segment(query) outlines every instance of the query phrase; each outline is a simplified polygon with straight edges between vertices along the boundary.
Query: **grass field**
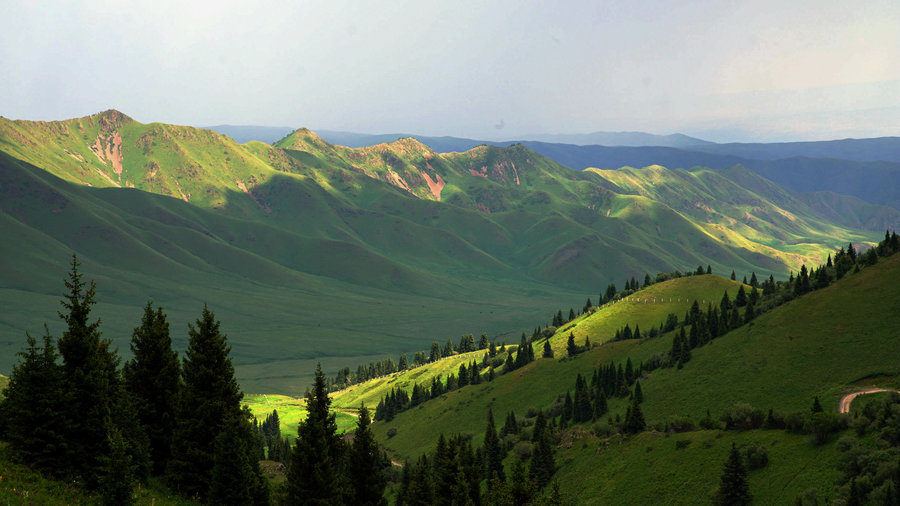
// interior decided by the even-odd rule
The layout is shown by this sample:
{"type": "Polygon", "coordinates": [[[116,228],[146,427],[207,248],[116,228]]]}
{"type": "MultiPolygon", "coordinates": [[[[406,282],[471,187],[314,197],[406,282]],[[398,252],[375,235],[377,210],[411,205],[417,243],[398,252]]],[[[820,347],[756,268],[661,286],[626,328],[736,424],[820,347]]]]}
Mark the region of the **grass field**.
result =
{"type": "MultiPolygon", "coordinates": [[[[305,409],[305,399],[295,398],[283,395],[273,394],[244,394],[243,404],[248,406],[256,418],[261,422],[274,410],[278,411],[280,426],[282,435],[288,437],[292,440],[296,438],[298,424],[306,419],[307,413],[305,409]]],[[[337,427],[339,432],[347,432],[355,429],[357,419],[355,410],[343,409],[335,409],[337,427]]]]}

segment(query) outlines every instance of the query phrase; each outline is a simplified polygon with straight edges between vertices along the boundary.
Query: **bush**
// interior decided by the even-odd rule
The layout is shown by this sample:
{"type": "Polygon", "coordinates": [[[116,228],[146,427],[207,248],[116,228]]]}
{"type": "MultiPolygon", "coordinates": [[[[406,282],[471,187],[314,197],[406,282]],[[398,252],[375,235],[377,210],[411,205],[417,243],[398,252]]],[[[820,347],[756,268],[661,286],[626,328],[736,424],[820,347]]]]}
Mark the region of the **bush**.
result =
{"type": "Polygon", "coordinates": [[[677,440],[675,444],[676,449],[679,450],[683,449],[690,445],[692,441],[690,440],[684,439],[686,440],[677,440]]]}
{"type": "Polygon", "coordinates": [[[515,444],[512,450],[513,454],[521,460],[523,461],[528,459],[531,457],[533,446],[531,442],[527,441],[520,441],[515,444]]]}
{"type": "Polygon", "coordinates": [[[676,433],[688,432],[696,430],[696,426],[690,418],[686,417],[675,417],[668,422],[668,431],[676,433]]]}
{"type": "Polygon", "coordinates": [[[746,403],[737,403],[720,418],[725,424],[727,430],[748,430],[761,428],[765,420],[765,414],[760,410],[746,403]]]}
{"type": "Polygon", "coordinates": [[[811,442],[816,445],[822,445],[829,439],[830,435],[846,428],[847,424],[844,418],[832,413],[818,412],[811,415],[804,426],[805,432],[811,435],[811,442]]]}
{"type": "Polygon", "coordinates": [[[591,427],[591,432],[598,437],[608,437],[618,432],[616,428],[606,422],[595,422],[591,427]]]}
{"type": "Polygon", "coordinates": [[[749,445],[744,449],[744,453],[749,469],[759,469],[765,467],[768,463],[768,457],[767,450],[765,446],[753,443],[749,445]]]}
{"type": "Polygon", "coordinates": [[[388,438],[391,438],[397,435],[398,431],[396,427],[391,427],[393,428],[388,429],[387,433],[386,433],[388,438]]]}

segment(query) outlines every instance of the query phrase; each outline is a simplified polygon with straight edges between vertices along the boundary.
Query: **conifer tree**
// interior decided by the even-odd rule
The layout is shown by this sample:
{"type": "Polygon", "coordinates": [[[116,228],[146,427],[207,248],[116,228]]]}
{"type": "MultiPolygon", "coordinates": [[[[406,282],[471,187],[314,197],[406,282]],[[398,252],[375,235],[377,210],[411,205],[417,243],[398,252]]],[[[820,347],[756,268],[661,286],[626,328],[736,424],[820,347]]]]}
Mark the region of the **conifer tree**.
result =
{"type": "Polygon", "coordinates": [[[235,505],[252,503],[251,495],[253,472],[247,454],[249,450],[247,446],[248,439],[242,429],[240,417],[233,413],[228,413],[228,418],[224,420],[214,442],[213,465],[210,482],[209,500],[211,504],[235,505]]]}
{"type": "MultiPolygon", "coordinates": [[[[263,488],[255,449],[257,445],[249,421],[249,413],[241,409],[242,394],[236,381],[226,334],[220,333],[220,323],[205,305],[201,317],[193,324],[189,324],[189,343],[182,366],[183,386],[177,409],[171,454],[166,472],[170,485],[187,497],[210,498],[216,455],[216,442],[222,432],[230,432],[223,444],[236,445],[240,439],[245,450],[242,454],[250,470],[249,479],[245,482],[242,476],[218,475],[216,479],[223,483],[236,479],[250,484],[249,495],[254,502],[266,500],[267,488],[263,488]],[[240,438],[235,435],[240,430],[240,438]]],[[[224,473],[229,469],[247,470],[243,463],[234,463],[239,467],[220,466],[219,472],[224,473]]]]}
{"type": "Polygon", "coordinates": [[[640,381],[636,381],[635,384],[634,393],[633,398],[634,396],[634,401],[639,404],[643,402],[644,399],[641,386],[640,381]]]}
{"type": "Polygon", "coordinates": [[[580,351],[574,340],[574,333],[570,332],[567,343],[567,352],[570,357],[577,355],[580,351]]]}
{"type": "Polygon", "coordinates": [[[542,356],[544,357],[542,358],[553,358],[554,354],[548,338],[544,343],[543,352],[542,356]]]}
{"type": "MultiPolygon", "coordinates": [[[[497,478],[501,481],[505,481],[505,475],[503,465],[503,454],[498,436],[495,427],[493,414],[491,409],[489,408],[487,419],[487,424],[484,443],[485,477],[488,481],[488,485],[490,488],[493,478],[497,478]]],[[[507,426],[510,420],[507,416],[507,426]]]]}
{"type": "Polygon", "coordinates": [[[144,309],[141,325],[134,329],[130,346],[134,357],[123,366],[124,386],[135,402],[139,424],[148,437],[153,474],[159,475],[164,472],[169,458],[181,380],[180,364],[176,354],[172,349],[172,343],[169,331],[169,325],[161,308],[153,309],[152,303],[148,303],[144,309]]]}
{"type": "Polygon", "coordinates": [[[734,301],[734,306],[739,307],[744,307],[747,303],[747,298],[746,293],[744,289],[744,285],[741,285],[738,290],[737,294],[734,301]]]}
{"type": "Polygon", "coordinates": [[[646,423],[638,402],[635,398],[627,410],[623,428],[626,433],[635,434],[643,431],[646,427],[646,423]]]}
{"type": "Polygon", "coordinates": [[[337,434],[335,414],[330,411],[330,400],[320,364],[317,364],[313,389],[307,392],[306,404],[307,418],[299,424],[296,443],[292,451],[292,457],[287,476],[288,499],[291,504],[334,505],[343,503],[343,488],[341,468],[341,462],[344,456],[342,441],[337,434]]]}
{"type": "MultiPolygon", "coordinates": [[[[532,457],[530,462],[528,475],[532,479],[539,488],[545,486],[555,472],[555,461],[550,443],[550,435],[542,412],[539,412],[535,424],[533,439],[536,442],[532,452],[532,457]]],[[[513,482],[517,481],[516,476],[513,476],[513,482]]]]}
{"type": "Polygon", "coordinates": [[[33,336],[26,334],[27,348],[18,354],[22,359],[13,367],[0,409],[0,423],[5,422],[5,438],[17,460],[51,475],[60,476],[66,473],[67,440],[64,433],[64,421],[59,410],[64,398],[64,380],[61,369],[57,362],[58,355],[46,325],[42,346],[38,346],[37,341],[33,336]]]}
{"type": "Polygon", "coordinates": [[[814,413],[820,413],[824,411],[819,399],[818,396],[815,396],[813,406],[812,404],[811,412],[814,413]]]}
{"type": "Polygon", "coordinates": [[[746,471],[743,464],[741,456],[733,442],[729,456],[724,465],[719,488],[716,493],[713,501],[715,505],[730,506],[738,506],[749,505],[752,499],[746,477],[746,471]]]}
{"type": "Polygon", "coordinates": [[[348,456],[346,465],[350,491],[349,503],[358,505],[373,506],[387,505],[387,501],[384,497],[386,482],[380,470],[380,457],[378,445],[371,431],[369,414],[365,406],[361,405],[358,411],[357,426],[353,441],[348,450],[348,456]]]}
{"type": "Polygon", "coordinates": [[[95,301],[95,285],[93,281],[86,284],[82,279],[77,258],[73,255],[71,271],[65,285],[68,292],[61,303],[65,311],[58,314],[66,322],[66,328],[57,344],[62,359],[65,399],[61,407],[65,421],[60,428],[67,442],[69,469],[81,475],[90,489],[96,487],[104,471],[103,456],[110,454],[109,441],[111,417],[116,407],[120,390],[120,377],[117,370],[119,360],[114,351],[110,350],[110,341],[102,338],[99,328],[100,320],[90,322],[90,313],[95,301]]]}

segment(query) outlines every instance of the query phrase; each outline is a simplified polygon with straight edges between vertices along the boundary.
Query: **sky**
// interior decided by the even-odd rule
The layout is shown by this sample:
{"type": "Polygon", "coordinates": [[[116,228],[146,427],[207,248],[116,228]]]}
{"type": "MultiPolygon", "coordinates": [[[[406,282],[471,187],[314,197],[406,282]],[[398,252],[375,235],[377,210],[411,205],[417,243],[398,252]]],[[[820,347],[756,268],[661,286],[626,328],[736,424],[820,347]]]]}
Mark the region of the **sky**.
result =
{"type": "Polygon", "coordinates": [[[642,131],[659,134],[683,133],[715,141],[761,142],[900,135],[900,3],[896,1],[614,1],[311,1],[39,1],[0,0],[0,115],[11,119],[60,120],[116,108],[139,121],[201,126],[222,124],[284,126],[372,133],[408,133],[502,140],[534,134],[606,131],[642,131]]]}

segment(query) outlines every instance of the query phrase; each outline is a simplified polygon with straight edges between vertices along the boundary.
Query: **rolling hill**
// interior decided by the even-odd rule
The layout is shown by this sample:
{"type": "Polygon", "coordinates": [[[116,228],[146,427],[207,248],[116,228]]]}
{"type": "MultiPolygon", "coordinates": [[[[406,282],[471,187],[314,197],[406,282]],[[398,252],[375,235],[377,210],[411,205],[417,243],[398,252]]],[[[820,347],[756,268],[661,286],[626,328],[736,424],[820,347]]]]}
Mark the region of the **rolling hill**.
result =
{"type": "MultiPolygon", "coordinates": [[[[623,417],[629,399],[609,399],[609,421],[588,422],[562,431],[555,449],[558,480],[571,499],[580,502],[699,504],[707,501],[718,484],[720,467],[733,441],[741,448],[762,446],[768,450],[768,465],[748,476],[756,500],[763,503],[789,502],[807,493],[833,498],[844,450],[833,441],[814,446],[806,436],[780,430],[752,430],[744,431],[698,430],[696,426],[710,411],[716,419],[740,402],[778,413],[805,412],[817,396],[827,412],[837,412],[838,399],[849,391],[871,385],[900,387],[900,370],[893,359],[898,352],[900,255],[894,255],[824,288],[786,303],[693,351],[693,358],[681,368],[663,368],[645,372],[640,379],[644,398],[642,406],[649,430],[634,436],[608,435],[613,418],[623,417]],[[685,432],[663,429],[686,420],[695,428],[685,432]]],[[[435,444],[437,433],[460,434],[482,445],[486,414],[490,408],[499,424],[510,410],[527,430],[538,408],[552,414],[559,411],[561,397],[574,386],[578,373],[589,379],[595,367],[631,359],[636,365],[670,349],[673,335],[609,343],[568,359],[563,344],[569,331],[580,341],[587,334],[593,343],[606,342],[612,331],[628,323],[646,329],[660,323],[666,313],[686,310],[691,299],[716,301],[726,289],[733,295],[737,283],[709,275],[676,279],[654,284],[617,303],[579,317],[551,338],[557,357],[534,362],[488,382],[451,391],[374,426],[375,433],[397,459],[411,461],[435,444]]],[[[335,406],[353,406],[379,399],[391,388],[408,388],[440,371],[444,375],[471,357],[462,354],[334,393],[335,406]]],[[[516,458],[513,449],[506,463],[516,458]]]]}

